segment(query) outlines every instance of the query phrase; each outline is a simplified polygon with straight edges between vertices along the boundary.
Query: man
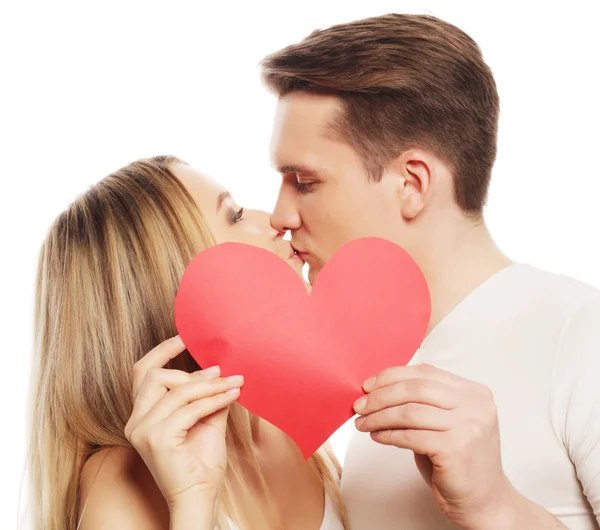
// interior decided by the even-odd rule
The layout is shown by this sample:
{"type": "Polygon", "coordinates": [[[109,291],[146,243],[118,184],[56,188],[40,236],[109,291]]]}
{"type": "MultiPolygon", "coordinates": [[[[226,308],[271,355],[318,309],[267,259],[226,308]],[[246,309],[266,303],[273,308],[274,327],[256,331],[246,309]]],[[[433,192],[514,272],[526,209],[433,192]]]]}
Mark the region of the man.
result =
{"type": "Polygon", "coordinates": [[[266,57],[262,63],[263,80],[278,97],[272,144],[273,161],[283,178],[271,224],[279,230],[291,230],[293,245],[310,267],[309,280],[313,281],[329,258],[348,240],[374,235],[396,242],[410,253],[426,276],[433,301],[429,331],[411,366],[388,369],[364,385],[367,396],[355,403],[357,432],[348,449],[342,479],[342,491],[353,530],[529,529],[599,529],[600,511],[600,361],[600,292],[586,284],[511,261],[494,243],[482,216],[495,157],[499,103],[495,81],[475,42],[457,28],[432,16],[387,15],[316,31],[301,42],[266,57]]]}

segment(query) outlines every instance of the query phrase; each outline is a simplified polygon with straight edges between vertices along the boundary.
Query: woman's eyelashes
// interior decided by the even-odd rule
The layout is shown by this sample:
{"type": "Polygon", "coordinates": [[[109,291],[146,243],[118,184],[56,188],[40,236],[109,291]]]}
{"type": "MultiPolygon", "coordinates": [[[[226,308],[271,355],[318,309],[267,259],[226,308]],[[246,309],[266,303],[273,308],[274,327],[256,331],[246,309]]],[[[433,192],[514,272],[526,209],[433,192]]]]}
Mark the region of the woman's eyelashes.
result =
{"type": "Polygon", "coordinates": [[[231,224],[233,224],[237,223],[243,219],[244,212],[244,208],[243,207],[238,210],[232,210],[230,218],[231,224]]]}

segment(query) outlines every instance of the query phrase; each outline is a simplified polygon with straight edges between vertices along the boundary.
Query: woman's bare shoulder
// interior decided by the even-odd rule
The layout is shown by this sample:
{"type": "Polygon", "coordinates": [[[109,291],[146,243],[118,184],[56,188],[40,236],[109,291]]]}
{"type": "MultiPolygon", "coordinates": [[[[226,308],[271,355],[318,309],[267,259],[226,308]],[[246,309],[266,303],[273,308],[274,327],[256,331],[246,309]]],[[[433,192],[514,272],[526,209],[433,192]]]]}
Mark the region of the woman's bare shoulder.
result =
{"type": "Polygon", "coordinates": [[[78,521],[82,522],[78,530],[105,530],[117,528],[144,528],[150,530],[163,530],[169,527],[169,510],[151,474],[138,454],[134,449],[122,447],[112,447],[100,451],[91,456],[84,465],[80,482],[78,521]]]}

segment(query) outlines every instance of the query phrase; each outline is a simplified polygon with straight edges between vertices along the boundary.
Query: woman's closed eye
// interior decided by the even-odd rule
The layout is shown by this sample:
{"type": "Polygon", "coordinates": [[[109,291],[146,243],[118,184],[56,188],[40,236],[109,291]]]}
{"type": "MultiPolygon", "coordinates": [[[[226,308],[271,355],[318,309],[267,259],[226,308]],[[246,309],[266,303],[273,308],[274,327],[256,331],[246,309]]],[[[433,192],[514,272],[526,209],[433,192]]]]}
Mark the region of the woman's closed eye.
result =
{"type": "Polygon", "coordinates": [[[231,224],[234,224],[242,220],[243,220],[244,211],[243,207],[236,211],[232,211],[231,220],[231,224]]]}

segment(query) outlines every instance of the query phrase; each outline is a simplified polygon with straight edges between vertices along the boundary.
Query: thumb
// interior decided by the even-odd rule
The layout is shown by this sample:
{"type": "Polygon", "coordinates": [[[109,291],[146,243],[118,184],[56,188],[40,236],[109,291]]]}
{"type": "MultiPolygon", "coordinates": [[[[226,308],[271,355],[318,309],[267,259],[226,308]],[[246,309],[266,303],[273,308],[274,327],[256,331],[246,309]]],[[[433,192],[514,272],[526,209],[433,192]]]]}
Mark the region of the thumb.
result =
{"type": "Polygon", "coordinates": [[[414,456],[417,467],[422,477],[427,484],[432,488],[432,481],[433,465],[431,461],[428,456],[415,453],[414,456]]]}

